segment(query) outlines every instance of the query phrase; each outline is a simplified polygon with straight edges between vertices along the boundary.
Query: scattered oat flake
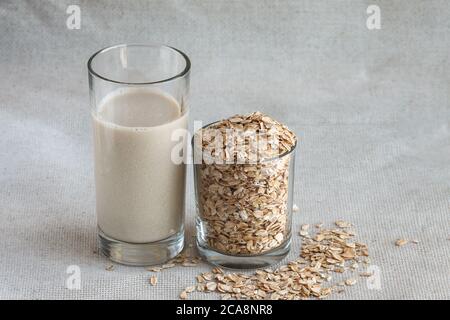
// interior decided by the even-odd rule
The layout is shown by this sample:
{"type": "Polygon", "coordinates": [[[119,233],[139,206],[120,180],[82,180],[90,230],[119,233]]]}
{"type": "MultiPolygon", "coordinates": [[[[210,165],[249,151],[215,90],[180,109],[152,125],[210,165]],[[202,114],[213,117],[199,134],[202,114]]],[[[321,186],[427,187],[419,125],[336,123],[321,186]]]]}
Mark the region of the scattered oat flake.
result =
{"type": "Polygon", "coordinates": [[[373,273],[371,272],[363,272],[359,274],[361,277],[369,277],[373,276],[373,273]]]}
{"type": "Polygon", "coordinates": [[[352,286],[356,284],[357,280],[352,278],[350,279],[345,280],[345,284],[348,286],[352,286]]]}
{"type": "Polygon", "coordinates": [[[190,286],[186,288],[185,289],[184,291],[187,293],[190,293],[196,290],[196,286],[190,286]]]}
{"type": "Polygon", "coordinates": [[[216,267],[212,269],[212,273],[217,274],[223,274],[224,272],[220,267],[216,267]]]}
{"type": "Polygon", "coordinates": [[[206,272],[202,274],[203,279],[207,281],[209,281],[213,279],[214,278],[214,274],[211,272],[206,272]]]}
{"type": "Polygon", "coordinates": [[[215,291],[217,287],[217,284],[214,282],[208,282],[207,284],[206,282],[206,287],[208,290],[209,291],[215,291]]]}
{"type": "Polygon", "coordinates": [[[206,288],[206,285],[203,283],[199,283],[198,285],[197,283],[196,290],[200,292],[204,292],[206,288]]]}
{"type": "Polygon", "coordinates": [[[406,245],[409,241],[410,240],[402,239],[398,239],[397,241],[396,239],[395,245],[401,247],[399,246],[403,246],[406,245]]]}
{"type": "Polygon", "coordinates": [[[156,276],[151,276],[149,280],[150,284],[153,286],[155,286],[157,284],[158,280],[156,276]]]}
{"type": "Polygon", "coordinates": [[[418,244],[421,242],[418,240],[412,240],[410,241],[414,244],[418,244]]]}
{"type": "Polygon", "coordinates": [[[146,269],[149,271],[154,272],[159,272],[163,269],[160,267],[150,267],[146,269]]]}
{"type": "Polygon", "coordinates": [[[310,235],[309,234],[308,231],[304,230],[302,230],[299,232],[300,236],[306,237],[310,235]]]}
{"type": "Polygon", "coordinates": [[[292,208],[293,212],[298,212],[300,210],[298,206],[295,204],[294,204],[292,208]]]}
{"type": "Polygon", "coordinates": [[[187,299],[187,292],[186,291],[182,291],[179,296],[181,300],[182,299],[184,300],[187,299]]]}
{"type": "Polygon", "coordinates": [[[116,267],[112,264],[108,265],[105,267],[105,270],[109,271],[113,271],[115,268],[116,267]]]}
{"type": "Polygon", "coordinates": [[[341,228],[348,228],[352,226],[352,224],[348,222],[341,220],[339,220],[335,222],[336,226],[340,227],[341,228]]]}

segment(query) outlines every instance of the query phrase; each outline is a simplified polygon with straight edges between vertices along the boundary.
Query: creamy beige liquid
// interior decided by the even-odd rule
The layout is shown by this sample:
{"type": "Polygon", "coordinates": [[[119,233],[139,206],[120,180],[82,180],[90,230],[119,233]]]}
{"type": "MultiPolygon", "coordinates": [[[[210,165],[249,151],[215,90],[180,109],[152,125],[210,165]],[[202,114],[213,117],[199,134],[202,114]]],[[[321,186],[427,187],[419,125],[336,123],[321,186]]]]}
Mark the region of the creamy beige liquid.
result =
{"type": "Polygon", "coordinates": [[[98,112],[93,114],[93,120],[95,147],[96,202],[98,223],[101,230],[108,236],[121,241],[136,243],[146,243],[164,239],[180,231],[183,221],[185,182],[185,164],[174,164],[171,158],[172,147],[181,143],[171,139],[172,132],[177,129],[187,129],[187,114],[182,114],[180,106],[174,98],[157,89],[125,88],[114,92],[106,97],[99,106],[98,112]]]}

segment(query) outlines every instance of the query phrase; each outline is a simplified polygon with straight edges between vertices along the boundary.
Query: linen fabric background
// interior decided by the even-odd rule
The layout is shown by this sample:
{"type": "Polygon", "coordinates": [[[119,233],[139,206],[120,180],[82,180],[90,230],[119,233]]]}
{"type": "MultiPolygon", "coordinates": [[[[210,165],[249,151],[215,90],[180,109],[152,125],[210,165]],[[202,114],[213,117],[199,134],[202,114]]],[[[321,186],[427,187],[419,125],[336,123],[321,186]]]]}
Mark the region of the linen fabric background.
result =
{"type": "MultiPolygon", "coordinates": [[[[195,283],[195,275],[211,268],[204,263],[195,268],[178,267],[159,273],[157,287],[148,284],[150,273],[143,268],[116,266],[112,272],[104,269],[110,262],[97,254],[92,139],[86,63],[91,54],[103,47],[118,43],[165,43],[183,50],[192,60],[190,118],[206,123],[235,114],[260,110],[287,124],[298,136],[294,203],[300,208],[293,220],[293,247],[287,261],[299,255],[300,239],[296,234],[301,224],[322,222],[328,225],[341,218],[357,225],[358,239],[369,245],[371,264],[379,269],[381,290],[372,289],[363,278],[343,293],[332,295],[331,299],[450,299],[450,206],[449,60],[450,38],[450,1],[379,0],[363,1],[218,1],[1,1],[0,5],[0,262],[0,299],[176,299],[184,287],[195,283]],[[369,30],[366,26],[367,6],[377,4],[381,10],[381,30],[369,30]],[[72,31],[66,27],[67,7],[72,4],[80,5],[81,29],[72,31]],[[66,289],[67,267],[75,264],[81,269],[81,290],[66,289]],[[421,243],[397,247],[393,244],[397,238],[416,239],[421,243]]],[[[188,244],[193,242],[194,195],[191,168],[188,168],[186,223],[188,244]]],[[[192,299],[215,298],[219,296],[194,293],[192,299]]]]}

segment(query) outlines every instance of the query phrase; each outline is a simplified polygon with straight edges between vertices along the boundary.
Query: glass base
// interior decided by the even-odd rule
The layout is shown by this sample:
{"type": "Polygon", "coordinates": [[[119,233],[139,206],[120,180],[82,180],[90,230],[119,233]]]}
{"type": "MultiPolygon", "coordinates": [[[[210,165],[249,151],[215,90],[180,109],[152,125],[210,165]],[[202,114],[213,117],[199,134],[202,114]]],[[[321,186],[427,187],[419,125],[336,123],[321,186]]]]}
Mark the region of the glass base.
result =
{"type": "Polygon", "coordinates": [[[146,266],[162,264],[175,257],[183,250],[184,244],[184,232],[182,231],[172,236],[156,242],[146,243],[131,243],[125,242],[111,238],[103,233],[98,227],[99,249],[102,254],[111,260],[120,264],[136,266],[146,266]]]}
{"type": "Polygon", "coordinates": [[[201,257],[210,263],[224,268],[235,269],[251,269],[264,268],[279,262],[289,253],[291,245],[291,240],[290,238],[280,246],[276,248],[258,255],[240,255],[242,256],[228,255],[214,250],[207,246],[203,245],[197,240],[197,248],[201,257]]]}

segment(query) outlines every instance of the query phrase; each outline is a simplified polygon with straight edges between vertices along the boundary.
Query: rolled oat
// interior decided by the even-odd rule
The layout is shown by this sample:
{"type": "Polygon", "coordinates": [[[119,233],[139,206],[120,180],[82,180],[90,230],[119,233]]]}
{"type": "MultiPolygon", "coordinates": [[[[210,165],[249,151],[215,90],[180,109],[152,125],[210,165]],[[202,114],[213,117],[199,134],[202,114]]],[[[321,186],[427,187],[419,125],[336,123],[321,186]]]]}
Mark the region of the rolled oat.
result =
{"type": "Polygon", "coordinates": [[[258,111],[247,116],[237,115],[211,125],[201,130],[202,155],[214,156],[214,160],[204,158],[201,164],[196,165],[197,200],[199,215],[205,228],[205,240],[208,246],[218,251],[233,255],[259,254],[280,246],[290,235],[290,212],[292,208],[288,208],[290,163],[291,157],[290,151],[296,147],[296,136],[285,126],[258,111]],[[245,150],[238,145],[243,142],[247,146],[245,150]],[[253,139],[256,133],[257,139],[253,139]]]}

